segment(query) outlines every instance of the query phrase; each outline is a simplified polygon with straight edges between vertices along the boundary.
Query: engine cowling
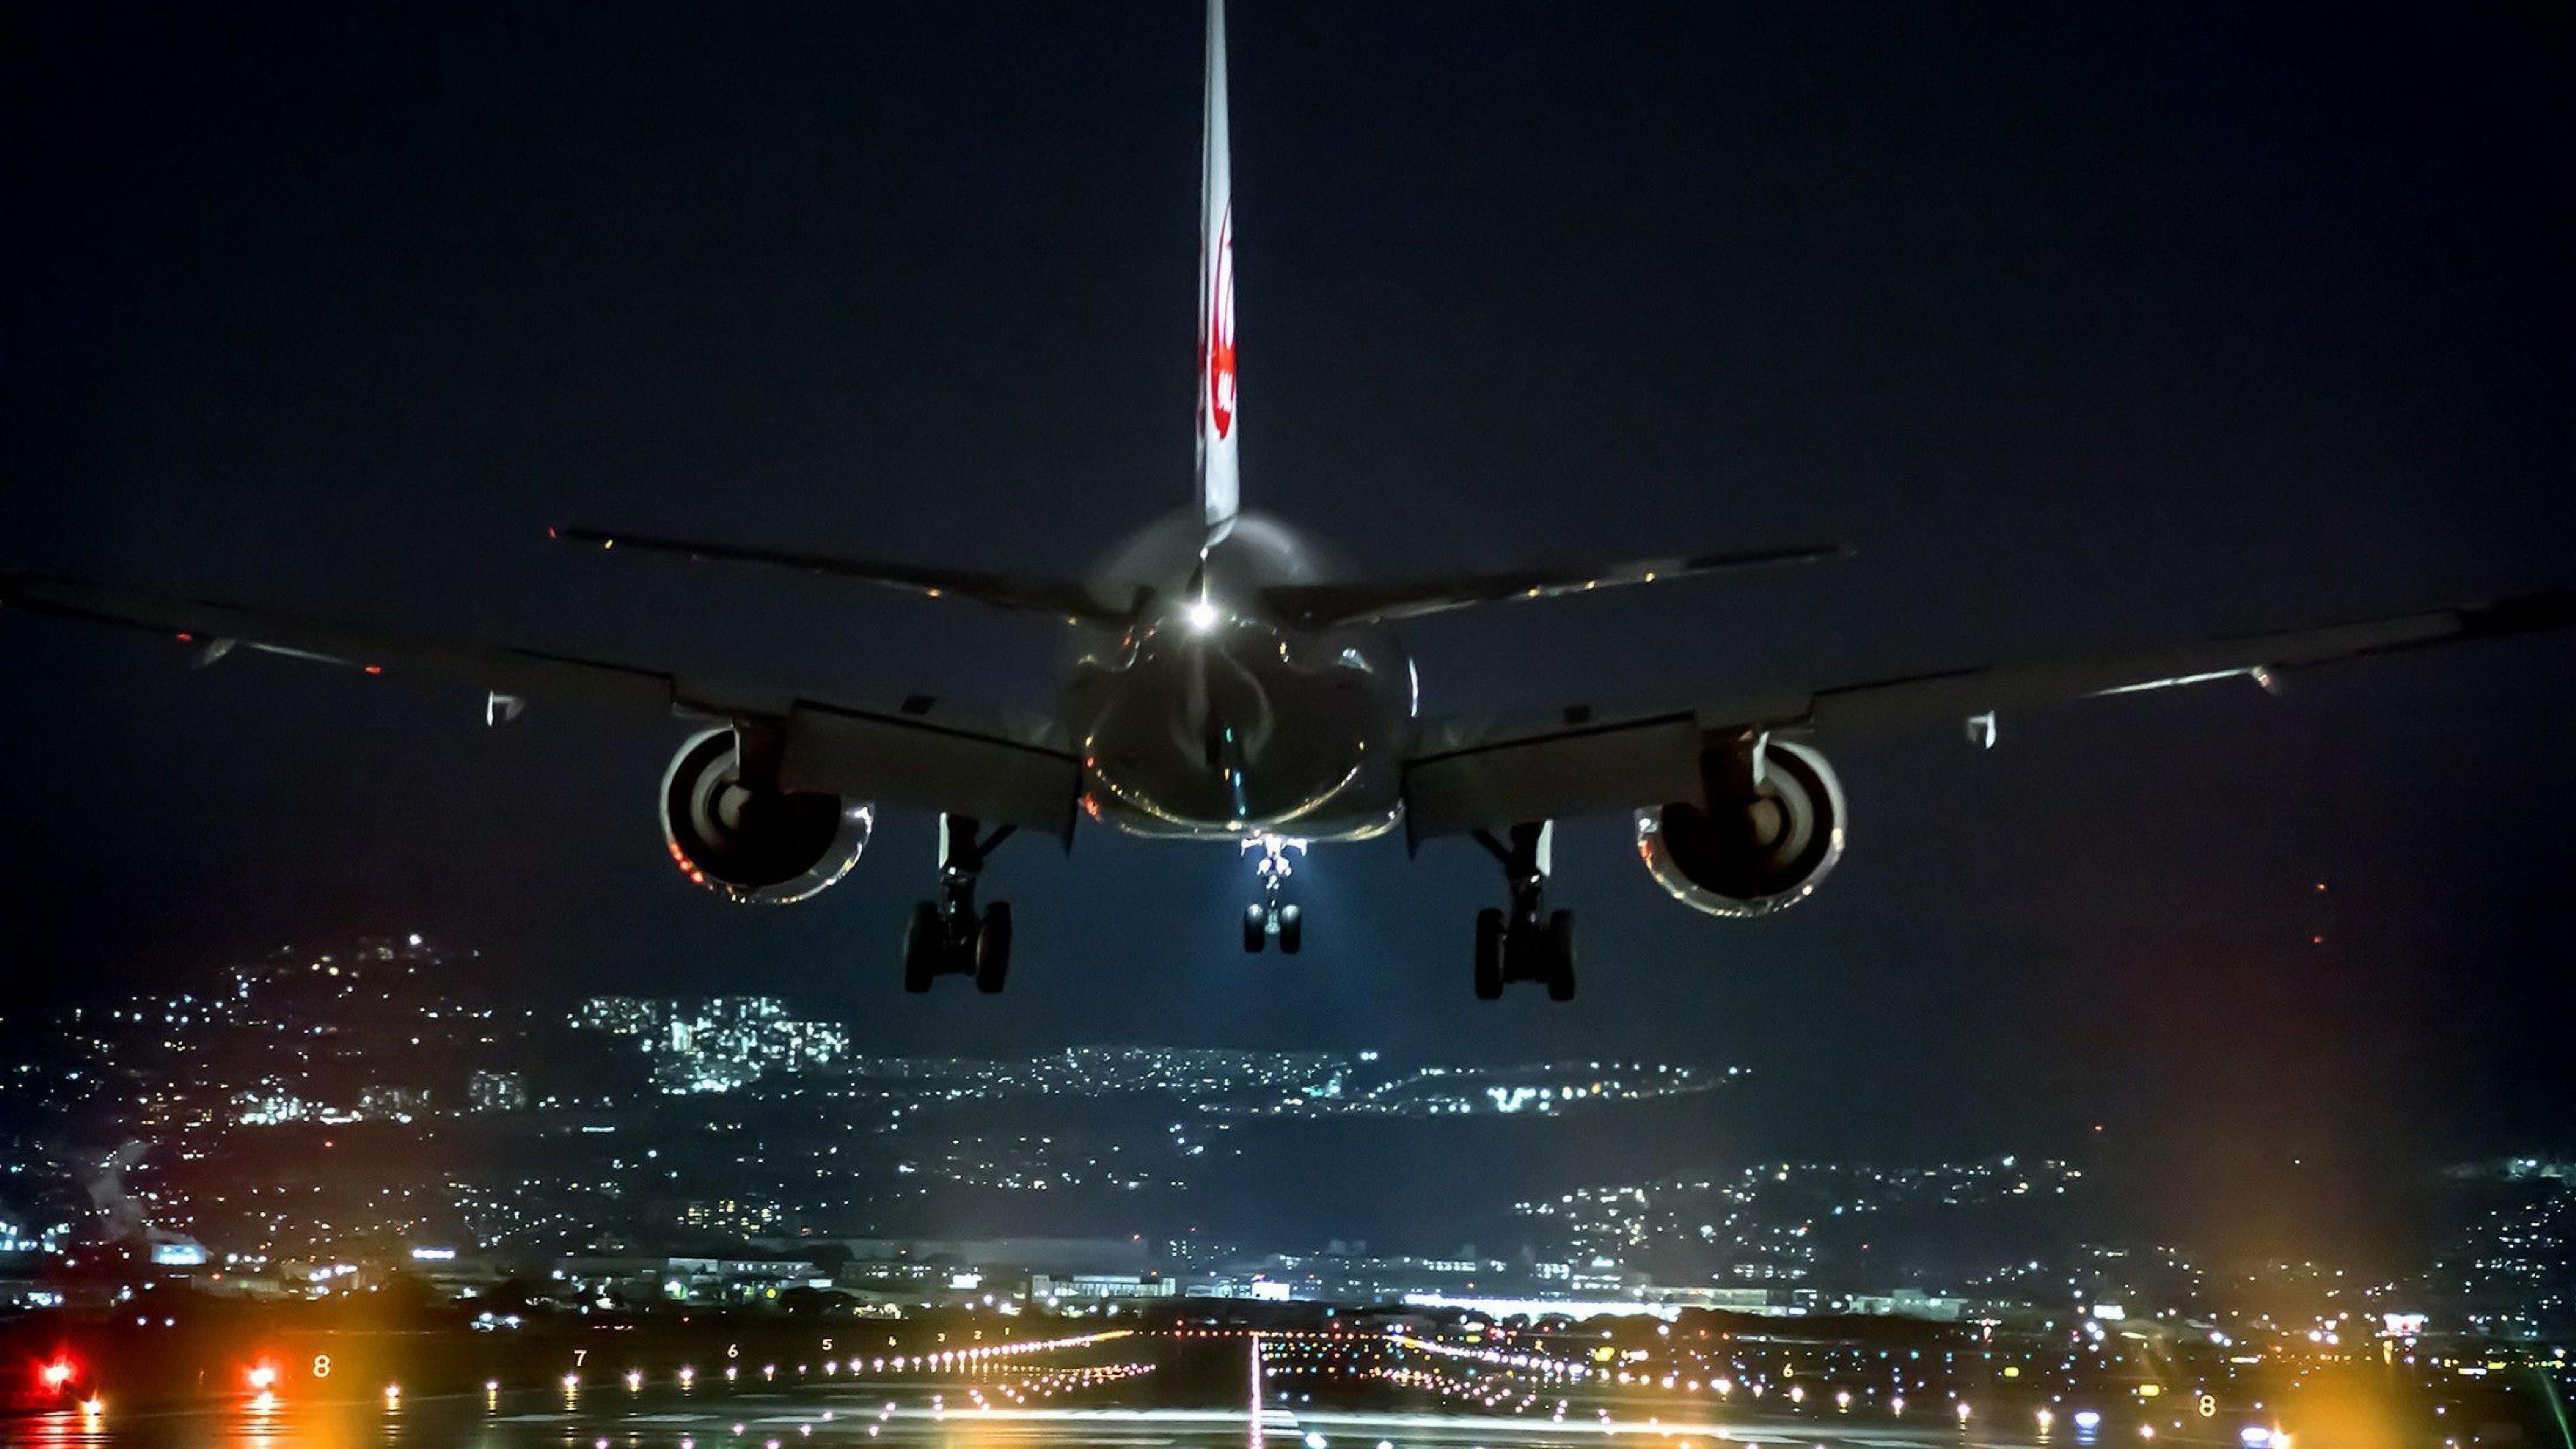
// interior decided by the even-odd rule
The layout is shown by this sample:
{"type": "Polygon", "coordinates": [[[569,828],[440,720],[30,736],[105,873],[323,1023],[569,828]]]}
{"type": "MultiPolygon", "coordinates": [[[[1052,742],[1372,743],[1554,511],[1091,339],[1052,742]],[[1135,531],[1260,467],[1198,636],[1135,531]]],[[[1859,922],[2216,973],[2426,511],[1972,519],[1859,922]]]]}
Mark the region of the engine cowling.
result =
{"type": "Polygon", "coordinates": [[[1846,812],[1839,780],[1821,753],[1806,744],[1774,739],[1765,745],[1763,779],[1752,800],[1729,801],[1742,792],[1726,783],[1735,766],[1723,750],[1703,759],[1710,806],[1678,801],[1635,814],[1637,848],[1650,874],[1680,902],[1717,917],[1743,918],[1767,915],[1804,900],[1838,863],[1845,844],[1846,812]]]}
{"type": "Polygon", "coordinates": [[[736,738],[731,728],[719,727],[691,738],[675,755],[661,785],[661,815],[668,850],[689,880],[741,903],[784,904],[806,899],[840,880],[859,860],[872,832],[873,806],[829,794],[753,790],[740,781],[736,738]]]}

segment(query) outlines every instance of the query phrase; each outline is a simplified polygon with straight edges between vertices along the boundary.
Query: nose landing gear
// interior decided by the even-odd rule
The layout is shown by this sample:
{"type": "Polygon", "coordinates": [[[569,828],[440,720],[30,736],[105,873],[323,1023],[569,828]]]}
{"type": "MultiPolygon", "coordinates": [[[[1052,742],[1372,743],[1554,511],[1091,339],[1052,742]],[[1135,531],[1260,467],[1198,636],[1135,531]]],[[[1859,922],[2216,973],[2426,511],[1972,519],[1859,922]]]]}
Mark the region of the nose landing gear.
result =
{"type": "Polygon", "coordinates": [[[1481,829],[1475,837],[1501,863],[1511,895],[1510,911],[1490,907],[1477,913],[1475,936],[1474,991],[1479,1000],[1498,1000],[1506,983],[1517,980],[1542,980],[1551,1001],[1571,1001],[1575,993],[1575,946],[1573,913],[1568,910],[1545,911],[1544,893],[1551,866],[1552,822],[1512,826],[1508,843],[1481,829]]]}
{"type": "Polygon", "coordinates": [[[904,943],[904,989],[910,993],[927,993],[935,976],[947,974],[971,975],[980,991],[989,994],[1003,991],[1008,971],[1013,927],[1010,905],[995,901],[978,913],[974,899],[977,876],[988,857],[1016,828],[1007,824],[979,840],[979,822],[971,817],[943,815],[940,821],[940,898],[915,904],[904,943]]]}
{"type": "Polygon", "coordinates": [[[1243,853],[1262,852],[1255,866],[1261,897],[1246,907],[1242,936],[1246,953],[1260,953],[1270,937],[1276,936],[1281,952],[1295,955],[1302,946],[1302,908],[1285,900],[1286,883],[1292,871],[1288,853],[1305,854],[1308,841],[1261,831],[1240,842],[1243,853]]]}

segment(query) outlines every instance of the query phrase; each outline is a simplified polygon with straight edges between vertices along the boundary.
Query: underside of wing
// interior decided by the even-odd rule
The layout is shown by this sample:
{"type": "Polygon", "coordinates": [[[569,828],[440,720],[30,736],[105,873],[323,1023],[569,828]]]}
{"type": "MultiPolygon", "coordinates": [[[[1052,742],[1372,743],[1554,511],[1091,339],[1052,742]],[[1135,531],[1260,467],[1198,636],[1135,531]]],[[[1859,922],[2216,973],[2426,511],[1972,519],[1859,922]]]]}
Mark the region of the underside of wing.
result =
{"type": "Polygon", "coordinates": [[[1943,722],[1965,728],[1978,743],[1994,743],[2000,711],[2055,700],[2110,697],[2242,679],[2272,690],[2291,672],[2325,664],[2451,644],[2576,626],[2576,592],[2556,591],[2319,627],[2236,634],[2175,645],[1921,672],[1822,687],[1786,687],[1693,705],[1649,710],[1575,705],[1543,716],[1429,721],[1406,771],[1407,824],[1414,840],[1543,819],[1635,809],[1700,798],[1706,755],[1776,731],[1819,738],[1943,722]]]}
{"type": "Polygon", "coordinates": [[[550,651],[461,643],[372,626],[34,574],[0,574],[0,607],[156,633],[179,642],[200,668],[244,653],[280,656],[395,679],[425,679],[474,687],[487,724],[506,724],[535,702],[611,706],[642,714],[725,721],[762,742],[759,770],[777,790],[838,795],[889,807],[955,813],[1070,838],[1080,785],[1079,763],[1052,723],[1037,715],[986,710],[922,694],[869,703],[811,698],[795,690],[698,679],[670,671],[550,651]]]}

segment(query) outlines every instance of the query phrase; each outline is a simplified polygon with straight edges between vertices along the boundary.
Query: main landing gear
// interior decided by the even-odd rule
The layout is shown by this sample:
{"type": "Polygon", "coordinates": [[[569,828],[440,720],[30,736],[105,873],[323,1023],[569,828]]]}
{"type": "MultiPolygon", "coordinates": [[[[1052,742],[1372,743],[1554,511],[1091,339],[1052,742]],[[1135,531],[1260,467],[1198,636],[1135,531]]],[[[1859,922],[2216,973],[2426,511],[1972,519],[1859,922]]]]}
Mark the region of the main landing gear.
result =
{"type": "Polygon", "coordinates": [[[1003,991],[1008,971],[1012,936],[1012,915],[1008,903],[994,902],[977,912],[974,896],[977,876],[988,857],[1016,828],[1007,824],[979,840],[979,822],[971,817],[943,815],[940,820],[940,899],[920,902],[913,909],[904,944],[904,989],[911,993],[927,993],[935,976],[950,974],[972,975],[978,990],[989,994],[1003,991]]]}
{"type": "Polygon", "coordinates": [[[1544,894],[1551,863],[1552,822],[1512,826],[1507,843],[1486,830],[1476,831],[1476,838],[1501,863],[1511,895],[1510,910],[1488,908],[1477,913],[1473,986],[1478,1000],[1498,1000],[1507,981],[1542,980],[1552,1001],[1571,1001],[1575,993],[1575,946],[1573,913],[1566,909],[1545,913],[1544,894]]]}
{"type": "Polygon", "coordinates": [[[1299,906],[1285,900],[1286,881],[1293,872],[1288,856],[1290,850],[1302,855],[1308,846],[1305,840],[1264,832],[1246,837],[1240,844],[1244,853],[1260,850],[1261,858],[1254,863],[1262,897],[1246,907],[1243,924],[1243,942],[1246,953],[1261,953],[1269,937],[1276,936],[1281,952],[1295,955],[1302,946],[1302,912],[1299,906]]]}

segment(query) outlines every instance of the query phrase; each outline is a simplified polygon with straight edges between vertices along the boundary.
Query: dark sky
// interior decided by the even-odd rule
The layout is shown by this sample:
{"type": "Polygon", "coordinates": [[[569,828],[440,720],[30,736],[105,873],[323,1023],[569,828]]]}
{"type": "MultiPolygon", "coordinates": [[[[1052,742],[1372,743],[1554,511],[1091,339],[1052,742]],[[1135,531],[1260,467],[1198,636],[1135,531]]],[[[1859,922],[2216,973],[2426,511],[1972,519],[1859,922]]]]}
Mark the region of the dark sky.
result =
{"type": "MultiPolygon", "coordinates": [[[[1384,571],[1839,537],[1859,550],[1844,566],[1443,619],[1415,632],[1432,712],[1693,693],[2341,617],[2576,581],[2569,21],[2546,7],[2452,5],[2304,23],[2296,7],[1243,4],[1232,15],[1246,494],[1384,571]]],[[[1188,494],[1200,30],[1191,0],[1105,6],[223,8],[38,7],[6,31],[8,214],[1,561],[838,687],[1042,702],[1059,641],[1040,625],[802,580],[633,566],[548,549],[543,527],[567,519],[1022,570],[1071,571],[1188,494]]],[[[1246,961],[1233,938],[1245,872],[1227,854],[1087,834],[1069,859],[1015,846],[987,879],[1021,911],[1011,993],[901,996],[894,950],[903,910],[930,882],[930,822],[890,818],[859,873],[801,909],[730,910],[673,879],[653,823],[652,788],[680,726],[547,709],[487,734],[477,698],[253,660],[194,675],[152,641],[17,619],[0,636],[0,960],[37,991],[176,984],[262,943],[417,922],[542,990],[776,990],[881,1047],[995,1051],[1098,1038],[1652,1056],[1757,1065],[1766,1138],[1919,1152],[2055,1141],[2092,1122],[2202,1169],[2377,1159],[2569,1138],[2576,642],[2531,640],[2305,676],[2277,702],[2236,687],[2012,716],[1991,755],[1942,730],[1840,749],[1855,816],[1848,862],[1808,908],[1755,925],[1715,923],[1664,902],[1606,820],[1561,832],[1559,892],[1586,921],[1582,1001],[1468,999],[1468,921],[1498,886],[1472,847],[1360,846],[1313,861],[1307,955],[1246,961]]]]}

